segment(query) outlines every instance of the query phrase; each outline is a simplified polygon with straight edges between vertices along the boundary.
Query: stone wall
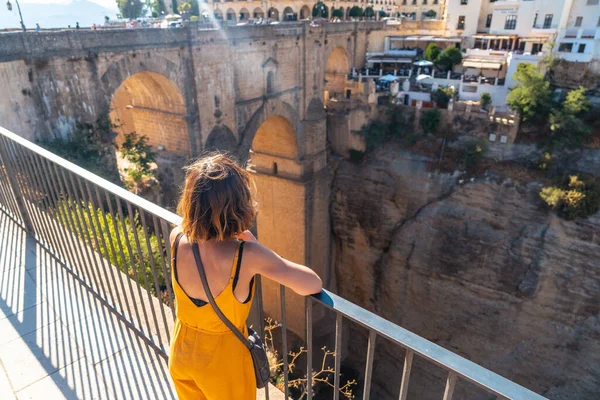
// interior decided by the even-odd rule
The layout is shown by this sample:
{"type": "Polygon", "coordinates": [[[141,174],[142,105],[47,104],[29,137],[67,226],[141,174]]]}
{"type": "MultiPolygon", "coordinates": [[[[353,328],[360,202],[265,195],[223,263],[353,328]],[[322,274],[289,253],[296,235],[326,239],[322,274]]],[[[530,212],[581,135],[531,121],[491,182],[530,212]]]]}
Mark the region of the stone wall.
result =
{"type": "MultiPolygon", "coordinates": [[[[540,185],[534,183],[524,184],[507,179],[502,181],[480,180],[461,185],[457,175],[429,173],[425,160],[392,146],[370,155],[362,166],[340,162],[335,173],[332,194],[333,248],[338,291],[340,295],[450,350],[552,399],[593,399],[600,389],[600,303],[600,214],[583,221],[567,222],[547,213],[537,195],[540,185]]],[[[378,342],[371,398],[397,399],[404,352],[383,340],[378,342]]],[[[442,397],[446,375],[440,368],[417,361],[409,388],[409,398],[430,399],[442,397]]],[[[354,327],[349,333],[353,338],[345,354],[346,364],[363,373],[367,333],[354,327]]],[[[459,380],[457,398],[488,399],[483,392],[459,380]]]]}

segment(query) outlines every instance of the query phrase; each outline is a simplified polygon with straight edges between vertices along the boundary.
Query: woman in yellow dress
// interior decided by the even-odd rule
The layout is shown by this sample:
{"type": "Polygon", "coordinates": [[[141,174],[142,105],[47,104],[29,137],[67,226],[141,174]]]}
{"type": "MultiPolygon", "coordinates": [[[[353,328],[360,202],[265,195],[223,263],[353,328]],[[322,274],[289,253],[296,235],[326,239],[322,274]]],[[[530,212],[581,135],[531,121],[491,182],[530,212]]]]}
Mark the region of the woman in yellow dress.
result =
{"type": "Polygon", "coordinates": [[[246,322],[254,294],[254,276],[259,274],[290,288],[300,295],[308,295],[321,292],[322,281],[311,269],[282,258],[258,242],[248,230],[252,224],[256,213],[249,174],[224,155],[216,154],[201,159],[188,167],[184,189],[177,210],[184,222],[171,232],[172,260],[172,279],[176,304],[176,316],[170,351],[169,368],[178,396],[182,400],[256,400],[256,380],[250,352],[217,315],[208,302],[192,251],[192,243],[198,244],[209,287],[217,305],[229,320],[247,336],[246,322]]]}

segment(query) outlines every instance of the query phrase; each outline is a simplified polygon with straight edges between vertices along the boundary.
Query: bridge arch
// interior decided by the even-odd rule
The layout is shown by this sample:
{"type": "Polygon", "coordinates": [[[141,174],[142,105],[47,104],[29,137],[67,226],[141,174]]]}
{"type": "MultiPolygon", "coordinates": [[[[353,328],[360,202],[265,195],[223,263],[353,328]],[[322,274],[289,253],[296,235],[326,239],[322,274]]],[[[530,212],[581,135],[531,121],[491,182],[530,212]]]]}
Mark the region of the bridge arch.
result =
{"type": "Polygon", "coordinates": [[[332,96],[343,95],[346,79],[351,67],[349,55],[345,48],[338,46],[333,49],[328,58],[325,70],[325,93],[326,91],[325,99],[325,103],[327,103],[327,98],[332,96]]]}
{"type": "Polygon", "coordinates": [[[216,150],[224,151],[232,154],[236,152],[237,148],[237,141],[232,131],[225,125],[216,125],[212,130],[209,135],[205,144],[204,149],[209,151],[216,150]]]}
{"type": "Polygon", "coordinates": [[[145,71],[136,73],[125,79],[115,91],[111,99],[109,115],[111,121],[114,125],[118,135],[116,140],[117,144],[121,144],[126,134],[134,132],[141,136],[147,136],[149,144],[155,147],[161,146],[167,151],[181,155],[187,156],[191,154],[186,107],[184,97],[176,84],[164,75],[154,72],[145,71]]]}
{"type": "MultiPolygon", "coordinates": [[[[287,103],[282,101],[276,97],[271,97],[266,100],[260,108],[256,111],[245,125],[245,129],[242,133],[238,152],[240,160],[247,160],[253,147],[253,142],[261,127],[269,118],[277,116],[284,118],[291,124],[294,135],[297,151],[291,155],[292,153],[285,155],[289,158],[300,158],[302,153],[301,141],[298,137],[299,127],[299,119],[297,111],[293,107],[287,103]]],[[[271,121],[266,127],[274,126],[271,121]]],[[[284,154],[281,150],[277,154],[284,154]]],[[[286,142],[288,147],[292,145],[286,142]]],[[[289,135],[285,137],[289,140],[289,135]]],[[[263,129],[262,134],[266,133],[263,129]]]]}

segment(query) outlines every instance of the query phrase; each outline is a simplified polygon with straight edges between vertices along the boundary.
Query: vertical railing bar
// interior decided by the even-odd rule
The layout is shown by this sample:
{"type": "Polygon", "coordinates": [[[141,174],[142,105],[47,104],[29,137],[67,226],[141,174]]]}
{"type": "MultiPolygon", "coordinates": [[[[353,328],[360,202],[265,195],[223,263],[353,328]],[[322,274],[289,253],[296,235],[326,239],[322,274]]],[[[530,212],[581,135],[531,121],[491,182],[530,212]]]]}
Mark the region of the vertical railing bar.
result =
{"type": "MultiPolygon", "coordinates": [[[[140,269],[144,284],[154,323],[160,347],[165,348],[161,337],[158,330],[159,325],[148,281],[146,274],[146,270],[143,253],[137,232],[137,228],[132,207],[129,201],[125,200],[131,225],[131,229],[133,233],[136,249],[140,262],[140,269]]],[[[149,337],[152,337],[152,331],[151,329],[150,320],[147,319],[147,329],[149,337]]],[[[145,308],[143,300],[143,296],[140,292],[140,298],[142,301],[143,310],[147,309],[145,308]]],[[[138,207],[136,211],[140,211],[138,207]]]]}
{"type": "Polygon", "coordinates": [[[48,197],[44,197],[47,211],[45,213],[53,217],[50,221],[51,231],[59,238],[66,253],[62,257],[64,260],[69,262],[71,271],[78,267],[77,262],[72,250],[72,242],[65,238],[65,234],[64,227],[60,226],[61,221],[60,214],[58,212],[58,200],[59,196],[56,192],[56,186],[50,185],[47,170],[41,167],[42,163],[42,158],[38,155],[32,152],[31,159],[33,160],[32,164],[35,170],[33,174],[42,182],[37,183],[45,190],[48,197]]]}
{"type": "MultiPolygon", "coordinates": [[[[96,233],[96,224],[100,224],[97,218],[97,211],[93,202],[93,199],[86,196],[86,192],[82,183],[82,178],[75,176],[74,180],[77,184],[82,199],[85,204],[84,211],[87,215],[89,220],[88,232],[90,232],[89,236],[93,238],[90,242],[90,246],[92,249],[92,255],[96,261],[97,274],[102,292],[102,296],[106,301],[106,296],[109,296],[114,299],[109,282],[105,282],[104,276],[105,276],[106,268],[105,263],[108,262],[103,255],[98,236],[103,236],[99,225],[96,233]]],[[[84,224],[86,223],[86,219],[84,217],[84,224]]],[[[70,170],[68,175],[71,175],[70,170]]]]}
{"type": "MultiPolygon", "coordinates": [[[[117,284],[115,276],[115,267],[117,270],[116,274],[120,274],[121,271],[117,261],[118,261],[118,256],[113,243],[112,239],[108,240],[110,252],[109,254],[107,248],[106,250],[109,258],[109,271],[111,280],[117,294],[117,299],[121,314],[125,310],[124,303],[122,296],[126,299],[125,292],[121,293],[117,284]]],[[[97,204],[100,206],[102,203],[102,197],[100,196],[99,187],[97,184],[93,184],[94,190],[96,196],[97,204]]],[[[108,221],[105,213],[103,209],[102,216],[104,226],[110,237],[110,229],[108,221]]],[[[114,219],[114,217],[111,213],[111,219],[114,219]]],[[[86,187],[88,184],[86,181],[86,187]]],[[[108,198],[106,202],[109,202],[108,198]]],[[[105,248],[106,248],[106,244],[104,244],[105,248]]]]}
{"type": "MultiPolygon", "coordinates": [[[[0,174],[2,181],[2,189],[3,195],[5,199],[5,203],[8,210],[19,220],[24,224],[19,211],[18,207],[15,202],[15,196],[9,182],[7,172],[7,166],[0,153],[0,166],[3,166],[0,169],[0,174]]],[[[1,142],[0,146],[2,146],[1,142]]]]}
{"type": "Polygon", "coordinates": [[[404,363],[400,389],[399,400],[406,400],[412,365],[414,353],[412,350],[408,349],[407,348],[404,363]]]}
{"type": "Polygon", "coordinates": [[[339,396],[340,380],[341,376],[340,372],[341,366],[341,359],[342,337],[342,330],[343,318],[342,313],[336,312],[336,320],[335,353],[334,379],[334,400],[339,400],[339,396]]]}
{"type": "Polygon", "coordinates": [[[450,370],[447,379],[443,400],[452,400],[454,390],[457,378],[457,376],[455,372],[450,370]]]}
{"type": "MultiPolygon", "coordinates": [[[[170,233],[165,236],[163,229],[163,225],[164,221],[159,221],[156,215],[152,215],[152,218],[155,229],[155,233],[161,250],[159,253],[161,266],[165,280],[165,286],[167,290],[168,302],[167,306],[172,309],[172,304],[175,300],[171,297],[171,278],[169,266],[171,266],[166,262],[169,260],[170,246],[170,233]]],[[[167,338],[170,343],[170,330],[167,330],[167,338]]],[[[162,302],[162,292],[160,297],[162,302]]]]}
{"type": "Polygon", "coordinates": [[[26,196],[32,197],[29,185],[22,186],[22,180],[27,178],[21,169],[17,167],[15,158],[19,158],[16,145],[10,142],[7,138],[1,137],[5,142],[4,151],[9,153],[3,157],[6,162],[7,169],[6,169],[15,198],[17,202],[20,213],[24,218],[28,218],[32,233],[43,242],[50,244],[50,239],[40,216],[30,202],[26,200],[26,196]]]}
{"type": "Polygon", "coordinates": [[[306,331],[307,353],[307,400],[312,400],[313,373],[313,342],[312,338],[313,334],[313,322],[312,301],[310,296],[305,298],[306,318],[306,331]]]}
{"type": "Polygon", "coordinates": [[[78,266],[72,250],[71,241],[70,241],[64,237],[64,226],[60,227],[61,221],[60,214],[58,211],[58,203],[56,199],[59,197],[55,190],[55,185],[52,190],[48,178],[48,169],[44,170],[41,166],[42,161],[39,155],[32,153],[31,155],[32,163],[34,170],[33,175],[37,178],[39,177],[38,185],[45,191],[44,201],[47,211],[44,213],[52,216],[49,223],[52,232],[59,238],[65,253],[62,258],[70,264],[71,271],[72,270],[79,267],[78,266]]]}
{"type": "MultiPolygon", "coordinates": [[[[109,280],[112,276],[114,283],[113,269],[114,267],[111,262],[110,255],[103,232],[102,226],[99,218],[98,217],[98,209],[103,216],[104,228],[109,233],[108,225],[105,218],[104,211],[102,208],[102,204],[99,200],[97,205],[96,205],[90,188],[89,181],[84,180],[87,193],[87,198],[93,209],[93,217],[98,230],[98,231],[94,238],[98,251],[98,256],[101,257],[101,264],[103,268],[103,272],[99,271],[103,277],[103,282],[106,278],[106,286],[108,287],[108,291],[105,295],[109,294],[111,298],[113,307],[117,306],[117,298],[120,300],[118,289],[115,284],[114,290],[116,294],[113,292],[113,288],[109,280]],[[102,254],[102,247],[106,255],[106,257],[102,254]],[[100,243],[98,243],[98,235],[100,238],[100,243]]],[[[77,180],[83,192],[83,188],[81,183],[81,179],[77,180]]],[[[93,222],[92,225],[94,227],[93,222]]]]}
{"type": "Polygon", "coordinates": [[[2,189],[7,200],[6,201],[7,206],[14,215],[18,217],[19,220],[22,220],[18,207],[16,204],[15,194],[14,194],[10,185],[7,168],[8,168],[2,154],[5,152],[5,148],[3,142],[0,142],[0,146],[3,150],[0,150],[0,174],[2,177],[3,187],[2,189]]]}
{"type": "Polygon", "coordinates": [[[73,181],[73,176],[70,171],[65,170],[64,168],[60,167],[60,171],[69,197],[75,201],[68,203],[69,207],[73,206],[75,216],[74,217],[77,223],[77,227],[81,233],[83,244],[84,253],[88,261],[90,273],[88,277],[88,282],[94,282],[93,286],[97,292],[99,291],[101,286],[98,278],[96,274],[97,262],[97,257],[92,247],[93,243],[90,237],[90,231],[85,220],[84,207],[89,209],[89,205],[83,203],[78,190],[73,181]]]}
{"type": "MultiPolygon", "coordinates": [[[[54,163],[42,158],[42,165],[45,164],[48,170],[54,169],[55,175],[55,180],[54,184],[58,183],[58,187],[66,197],[62,203],[62,207],[64,210],[64,219],[72,235],[72,239],[75,243],[78,249],[75,253],[79,260],[80,270],[83,280],[88,284],[92,282],[93,274],[93,270],[91,260],[89,254],[89,247],[86,243],[85,235],[81,226],[79,219],[79,211],[76,209],[77,205],[77,200],[73,195],[69,186],[64,172],[64,168],[54,163]],[[72,215],[71,210],[72,205],[75,205],[75,216],[72,215]]],[[[60,201],[56,199],[57,205],[57,210],[60,206],[60,201]]],[[[54,175],[50,174],[51,178],[54,175]]]]}
{"type": "MultiPolygon", "coordinates": [[[[20,215],[27,213],[32,228],[30,232],[44,242],[49,244],[49,240],[45,227],[40,219],[41,217],[37,212],[38,210],[29,203],[25,198],[27,196],[31,197],[29,185],[21,186],[17,177],[20,176],[22,181],[23,177],[22,173],[17,173],[17,168],[13,157],[19,158],[16,147],[11,142],[2,147],[5,152],[10,152],[10,154],[6,154],[3,158],[5,160],[6,174],[12,174],[8,176],[13,193],[15,193],[15,200],[17,200],[17,196],[20,196],[23,209],[18,204],[19,214],[20,215]]],[[[1,139],[7,141],[6,137],[1,139]]]]}
{"type": "MultiPolygon", "coordinates": [[[[166,342],[169,343],[170,341],[169,328],[165,312],[160,294],[160,289],[156,265],[156,261],[152,252],[152,249],[148,233],[148,227],[146,221],[145,214],[144,210],[140,209],[139,211],[143,229],[146,246],[148,250],[150,260],[152,275],[154,280],[155,290],[155,296],[158,301],[158,306],[160,310],[165,329],[165,334],[167,335],[166,342]]],[[[162,249],[159,237],[156,232],[161,228],[154,226],[154,233],[157,240],[157,244],[159,247],[159,253],[163,254],[162,253],[162,249]]],[[[157,325],[157,333],[159,333],[158,324],[157,325]]],[[[165,276],[165,281],[167,278],[165,276]]]]}
{"type": "MultiPolygon", "coordinates": [[[[261,276],[257,275],[255,279],[256,287],[256,294],[255,296],[257,300],[257,307],[259,312],[259,316],[258,327],[260,337],[264,339],[264,316],[263,301],[262,280],[261,276]]],[[[267,384],[265,387],[265,399],[269,400],[269,388],[267,384]]]]}
{"type": "MultiPolygon", "coordinates": [[[[165,282],[167,287],[167,291],[169,298],[169,307],[171,308],[173,319],[175,319],[174,300],[174,294],[172,286],[171,265],[171,261],[172,257],[171,253],[170,232],[166,221],[161,219],[160,228],[161,226],[161,236],[164,243],[164,248],[166,252],[166,257],[168,262],[164,261],[162,266],[165,277],[165,282]]],[[[158,226],[157,222],[157,218],[155,215],[154,218],[155,226],[158,226]]]]}
{"type": "MultiPolygon", "coordinates": [[[[54,249],[58,252],[57,256],[63,260],[67,260],[62,252],[61,247],[62,243],[58,241],[59,234],[55,232],[54,225],[48,221],[48,216],[39,206],[40,202],[36,193],[33,192],[35,188],[41,191],[48,191],[45,187],[38,182],[38,173],[35,172],[30,164],[29,156],[24,152],[28,151],[17,144],[11,143],[14,149],[14,153],[20,160],[20,170],[27,185],[20,190],[23,195],[27,193],[30,199],[29,201],[24,201],[29,210],[29,216],[34,225],[39,226],[35,234],[41,241],[54,249]]],[[[49,208],[43,193],[42,194],[42,204],[49,208]]]]}
{"type": "MultiPolygon", "coordinates": [[[[141,304],[141,308],[147,328],[146,331],[148,331],[150,325],[146,309],[143,303],[143,295],[141,290],[141,286],[139,280],[138,273],[136,265],[133,254],[132,248],[129,237],[121,204],[121,200],[119,197],[115,197],[117,210],[119,214],[123,230],[123,235],[126,247],[127,248],[133,273],[133,278],[136,285],[137,291],[141,304]]],[[[133,302],[138,318],[138,323],[141,325],[143,322],[139,317],[138,303],[134,300],[133,302]]],[[[135,294],[136,293],[132,292],[132,299],[135,300],[135,294]]],[[[135,225],[133,225],[131,229],[135,230],[135,225]]],[[[140,258],[140,262],[144,262],[142,258],[140,258]]]]}
{"type": "MultiPolygon", "coordinates": [[[[108,192],[104,189],[102,189],[105,195],[111,216],[112,221],[115,232],[117,242],[123,265],[124,271],[120,270],[118,274],[122,292],[125,299],[125,303],[127,307],[128,317],[133,318],[131,307],[125,286],[122,279],[127,279],[129,289],[132,296],[132,302],[134,301],[133,294],[133,289],[131,285],[131,279],[128,278],[128,271],[127,258],[124,252],[119,227],[117,220],[119,218],[115,212],[110,198],[108,192]],[[122,276],[125,274],[125,277],[122,276]]],[[[134,312],[135,310],[139,322],[139,314],[137,314],[137,310],[134,303],[134,312]]]]}
{"type": "Polygon", "coordinates": [[[284,395],[286,400],[289,398],[289,390],[288,386],[289,382],[289,376],[288,378],[289,368],[288,352],[287,343],[287,319],[285,286],[280,284],[280,292],[281,314],[282,340],[282,349],[283,365],[284,387],[284,395]]]}
{"type": "Polygon", "coordinates": [[[374,358],[376,339],[376,332],[370,329],[369,334],[366,365],[365,372],[365,378],[363,394],[363,400],[369,400],[370,396],[370,392],[372,377],[372,371],[374,358]]]}
{"type": "Polygon", "coordinates": [[[2,145],[0,145],[0,151],[2,151],[2,155],[4,162],[6,175],[14,195],[14,200],[22,220],[28,232],[35,233],[33,225],[28,214],[27,215],[28,210],[25,205],[25,202],[16,178],[14,167],[10,167],[8,163],[12,164],[11,158],[7,154],[9,150],[8,146],[9,140],[2,136],[0,138],[2,145]]]}

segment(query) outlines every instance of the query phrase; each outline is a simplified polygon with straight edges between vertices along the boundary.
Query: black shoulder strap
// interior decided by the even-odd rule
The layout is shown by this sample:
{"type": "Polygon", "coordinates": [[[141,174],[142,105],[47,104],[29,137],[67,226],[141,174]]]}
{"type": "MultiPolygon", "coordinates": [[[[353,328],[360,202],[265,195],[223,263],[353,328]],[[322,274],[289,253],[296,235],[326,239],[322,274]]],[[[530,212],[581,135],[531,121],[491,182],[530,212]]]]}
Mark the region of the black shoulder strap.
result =
{"type": "Polygon", "coordinates": [[[216,313],[219,317],[225,324],[238,338],[248,349],[252,349],[252,346],[246,338],[242,334],[229,320],[222,312],[217,305],[210,290],[205,272],[202,261],[200,255],[198,245],[197,243],[193,243],[192,248],[196,263],[197,268],[200,275],[201,279],[205,292],[210,304],[216,313]]]}

